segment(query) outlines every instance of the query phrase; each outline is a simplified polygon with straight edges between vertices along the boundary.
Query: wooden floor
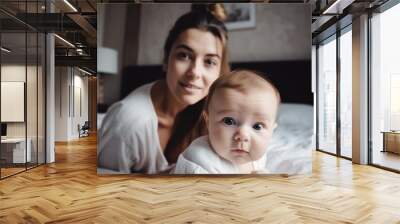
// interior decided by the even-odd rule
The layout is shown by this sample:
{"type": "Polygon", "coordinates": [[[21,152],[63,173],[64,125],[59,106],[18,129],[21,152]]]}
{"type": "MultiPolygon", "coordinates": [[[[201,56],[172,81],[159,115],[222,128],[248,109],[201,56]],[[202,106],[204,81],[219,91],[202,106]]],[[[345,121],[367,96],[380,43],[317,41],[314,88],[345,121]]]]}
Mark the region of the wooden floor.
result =
{"type": "MultiPolygon", "coordinates": [[[[1,170],[0,169],[1,174],[1,178],[4,178],[21,172],[25,171],[25,170],[34,168],[38,165],[36,164],[31,163],[29,164],[28,162],[27,167],[25,167],[25,164],[18,164],[17,167],[14,167],[0,168],[1,170]]],[[[10,165],[13,166],[13,164],[10,165]]]]}
{"type": "Polygon", "coordinates": [[[25,166],[24,168],[19,168],[19,167],[17,168],[0,168],[1,170],[1,176],[2,178],[5,177],[21,172],[26,170],[25,166]]]}
{"type": "Polygon", "coordinates": [[[374,223],[400,223],[400,175],[369,166],[352,165],[350,161],[336,158],[319,152],[314,152],[313,175],[288,177],[280,176],[238,176],[216,177],[193,176],[189,177],[151,177],[122,175],[114,176],[96,176],[96,138],[90,137],[79,141],[56,145],[56,163],[39,167],[0,181],[0,223],[172,223],[374,223]]]}

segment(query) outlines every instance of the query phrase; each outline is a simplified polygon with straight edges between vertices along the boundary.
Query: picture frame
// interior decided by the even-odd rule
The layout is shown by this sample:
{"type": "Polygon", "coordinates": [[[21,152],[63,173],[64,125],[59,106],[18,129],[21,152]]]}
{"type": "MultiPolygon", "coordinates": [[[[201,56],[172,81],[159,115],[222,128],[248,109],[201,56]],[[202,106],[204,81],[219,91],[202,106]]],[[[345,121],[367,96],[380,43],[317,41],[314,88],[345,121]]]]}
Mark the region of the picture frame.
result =
{"type": "MultiPolygon", "coordinates": [[[[224,5],[204,5],[196,9],[196,5],[189,4],[184,5],[156,4],[124,6],[126,10],[126,19],[140,18],[135,26],[126,26],[126,31],[120,33],[120,37],[126,40],[122,47],[115,47],[118,54],[125,56],[120,60],[127,62],[117,81],[122,82],[119,91],[115,91],[115,87],[109,82],[109,78],[116,78],[110,75],[99,76],[100,94],[103,98],[98,104],[97,125],[101,127],[98,132],[97,163],[97,171],[98,175],[109,174],[182,175],[213,174],[217,175],[234,174],[284,174],[291,175],[312,173],[312,151],[313,126],[312,120],[313,102],[310,90],[311,77],[309,70],[311,66],[311,50],[309,46],[311,42],[311,10],[308,4],[282,6],[278,4],[228,4],[228,12],[234,10],[247,11],[246,16],[229,21],[228,24],[234,22],[232,29],[241,29],[234,32],[226,31],[221,22],[226,14],[224,5]],[[219,51],[221,44],[218,40],[222,35],[229,39],[229,60],[226,60],[232,69],[244,69],[260,71],[260,75],[265,74],[278,84],[279,92],[284,98],[284,105],[280,105],[277,120],[277,127],[262,155],[256,159],[250,158],[243,173],[236,164],[215,152],[206,136],[200,136],[193,140],[194,144],[189,144],[172,155],[157,154],[157,157],[148,158],[141,155],[143,150],[159,152],[163,150],[161,145],[151,143],[160,141],[158,136],[150,138],[151,142],[129,134],[129,139],[136,138],[144,143],[129,144],[129,151],[137,151],[139,156],[126,154],[125,145],[121,139],[113,140],[120,135],[120,119],[130,122],[133,112],[143,119],[145,114],[153,117],[154,113],[142,113],[143,109],[129,109],[129,115],[120,116],[111,110],[104,110],[104,104],[109,107],[112,101],[117,102],[146,89],[146,96],[151,96],[151,85],[167,76],[178,75],[174,70],[163,71],[166,62],[163,58],[168,57],[168,64],[174,62],[170,59],[173,54],[165,52],[164,40],[175,38],[174,43],[184,44],[195,54],[213,55],[217,53],[221,60],[225,59],[224,51],[219,51]],[[210,25],[218,29],[206,30],[207,33],[187,30],[200,25],[211,17],[210,25]],[[183,29],[184,35],[176,33],[178,37],[171,37],[171,28],[187,22],[191,25],[183,29]],[[199,142],[202,151],[195,155],[186,157],[199,142]],[[131,55],[123,53],[126,48],[138,57],[136,62],[130,62],[131,55]],[[292,72],[296,72],[296,76],[289,79],[296,79],[296,86],[286,81],[292,72]],[[278,38],[282,36],[300,36],[299,40],[294,43],[290,38],[278,38]],[[280,15],[279,26],[268,26],[276,19],[276,15],[280,15]],[[131,38],[141,41],[131,46],[131,38]],[[169,163],[166,156],[177,157],[169,163]],[[215,12],[215,20],[208,14],[215,12]],[[293,107],[289,103],[304,104],[293,107]],[[111,118],[118,116],[118,124],[111,118]],[[305,55],[300,59],[292,55],[305,55]],[[292,119],[301,116],[302,120],[292,119]],[[255,30],[256,15],[258,22],[255,30]],[[210,39],[210,34],[216,37],[210,39]],[[188,17],[195,18],[189,21],[188,17]],[[122,152],[116,154],[116,150],[122,152]],[[210,8],[200,8],[206,6],[210,8]]],[[[112,20],[111,14],[105,12],[119,9],[121,4],[98,4],[99,17],[112,20]]],[[[105,43],[115,42],[115,28],[111,22],[100,32],[105,43]]],[[[99,57],[109,60],[108,54],[98,54],[99,57]]],[[[135,124],[129,124],[125,127],[135,127],[135,124]]],[[[137,133],[132,130],[123,133],[137,133]]],[[[239,148],[235,153],[242,153],[239,148]]],[[[223,37],[222,44],[227,40],[223,37]]],[[[134,118],[132,122],[140,121],[134,118]]],[[[152,101],[148,106],[152,108],[152,101]]]]}
{"type": "Polygon", "coordinates": [[[223,3],[223,5],[226,11],[227,17],[227,19],[225,23],[228,30],[235,30],[242,29],[255,28],[256,26],[256,15],[255,11],[256,11],[254,3],[223,3]]]}

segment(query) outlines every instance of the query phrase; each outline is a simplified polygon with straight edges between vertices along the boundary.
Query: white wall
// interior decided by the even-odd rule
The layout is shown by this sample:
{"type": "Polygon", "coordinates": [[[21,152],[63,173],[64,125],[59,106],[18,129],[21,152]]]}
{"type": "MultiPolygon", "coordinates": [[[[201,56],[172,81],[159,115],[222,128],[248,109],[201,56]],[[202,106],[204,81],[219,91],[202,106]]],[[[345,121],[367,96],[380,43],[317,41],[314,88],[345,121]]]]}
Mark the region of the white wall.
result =
{"type": "MultiPolygon", "coordinates": [[[[292,4],[256,4],[256,27],[247,29],[229,31],[229,38],[228,45],[230,53],[230,58],[232,62],[266,61],[292,60],[311,60],[311,10],[309,5],[305,4],[292,4]]],[[[138,64],[160,64],[163,56],[163,48],[165,40],[169,31],[178,17],[190,10],[190,4],[180,4],[178,8],[176,4],[144,4],[141,9],[141,15],[138,64]]]]}
{"type": "Polygon", "coordinates": [[[67,67],[56,67],[55,114],[56,126],[55,141],[67,141],[78,138],[78,124],[83,125],[84,122],[88,120],[88,78],[83,76],[83,73],[75,68],[67,67]],[[80,104],[82,109],[82,114],[80,114],[76,105],[80,104]],[[81,97],[80,96],[81,103],[78,102],[79,98],[77,98],[79,88],[81,97]]]}
{"type": "Polygon", "coordinates": [[[256,4],[256,29],[236,30],[229,32],[229,49],[231,53],[231,62],[237,62],[264,61],[295,60],[311,60],[311,10],[308,4],[292,4],[256,4]]]}
{"type": "MultiPolygon", "coordinates": [[[[26,73],[25,68],[26,70],[25,63],[24,65],[14,64],[11,64],[7,65],[2,65],[1,68],[1,80],[4,81],[21,81],[25,82],[25,77],[26,73]]],[[[28,66],[27,69],[30,70],[34,68],[32,66],[28,66]]]]}
{"type": "MultiPolygon", "coordinates": [[[[37,155],[38,154],[39,163],[44,163],[45,144],[44,139],[45,129],[44,103],[45,97],[44,82],[43,78],[44,78],[43,70],[41,66],[20,64],[13,63],[13,64],[6,63],[1,65],[1,81],[17,81],[25,83],[26,91],[26,98],[23,103],[22,108],[19,108],[21,113],[26,114],[26,119],[22,122],[7,122],[7,137],[25,137],[25,134],[30,140],[33,161],[36,161],[37,155]]],[[[1,107],[2,112],[9,112],[13,113],[13,111],[6,111],[9,110],[13,110],[13,108],[7,107],[1,107]]],[[[2,98],[8,96],[2,94],[2,98]]]]}
{"type": "Polygon", "coordinates": [[[56,67],[55,70],[55,141],[67,141],[69,138],[68,133],[69,127],[68,123],[69,115],[69,94],[68,96],[70,80],[69,69],[68,67],[56,67]]]}
{"type": "MultiPolygon", "coordinates": [[[[25,75],[26,77],[26,71],[29,75],[32,74],[36,74],[36,67],[32,66],[28,66],[17,64],[9,64],[1,66],[1,81],[13,81],[26,82],[25,75]]],[[[7,129],[7,137],[25,137],[25,130],[26,122],[8,122],[7,129]]],[[[33,118],[31,113],[27,113],[29,123],[28,129],[35,128],[31,123],[34,119],[36,122],[36,113],[33,118]]],[[[28,97],[27,102],[29,103],[33,101],[32,98],[36,98],[36,89],[32,92],[28,91],[27,95],[28,97]]],[[[1,110],[6,110],[9,108],[1,108],[1,110]]],[[[28,130],[28,135],[32,132],[28,130]]],[[[36,103],[35,105],[30,105],[36,107],[36,103]]],[[[31,88],[26,90],[32,90],[31,88]]],[[[36,82],[33,84],[36,85],[36,82]]]]}
{"type": "Polygon", "coordinates": [[[172,27],[177,19],[182,15],[190,11],[191,4],[179,4],[179,6],[176,4],[143,4],[141,8],[140,17],[139,43],[138,62],[139,65],[144,64],[161,64],[163,56],[163,47],[167,36],[169,31],[172,27]]]}
{"type": "MultiPolygon", "coordinates": [[[[26,72],[25,70],[26,68],[24,63],[24,65],[14,64],[10,64],[8,65],[2,65],[1,68],[1,80],[4,81],[20,81],[24,82],[26,81],[25,76],[26,72]]],[[[26,126],[25,122],[9,122],[11,123],[7,123],[7,136],[10,137],[24,137],[25,135],[25,126],[26,126]]],[[[28,66],[27,69],[31,71],[31,67],[28,66]]],[[[7,108],[1,108],[1,110],[7,110],[7,108]]]]}
{"type": "Polygon", "coordinates": [[[89,104],[88,99],[88,77],[86,76],[82,76],[83,73],[81,73],[77,70],[75,70],[74,81],[73,85],[75,90],[73,94],[76,94],[73,96],[74,100],[74,107],[75,113],[73,113],[72,126],[71,135],[72,133],[73,138],[77,138],[79,134],[77,129],[78,123],[81,127],[83,125],[85,121],[88,121],[88,108],[89,104]],[[77,97],[79,96],[76,90],[80,90],[80,99],[77,97]],[[81,108],[81,113],[80,114],[79,107],[79,103],[81,108]],[[82,102],[77,102],[80,100],[82,102]],[[79,72],[78,74],[76,73],[79,72]]]}

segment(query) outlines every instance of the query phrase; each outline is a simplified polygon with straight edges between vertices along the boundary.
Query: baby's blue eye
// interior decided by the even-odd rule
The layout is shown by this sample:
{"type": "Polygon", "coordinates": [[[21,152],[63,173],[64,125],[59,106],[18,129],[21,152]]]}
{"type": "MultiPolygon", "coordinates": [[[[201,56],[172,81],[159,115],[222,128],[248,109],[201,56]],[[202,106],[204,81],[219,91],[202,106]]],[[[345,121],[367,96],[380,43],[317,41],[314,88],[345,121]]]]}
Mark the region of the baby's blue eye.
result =
{"type": "Polygon", "coordinates": [[[222,120],[223,123],[227,125],[236,125],[236,121],[231,117],[224,117],[222,120]]]}
{"type": "Polygon", "coordinates": [[[253,129],[258,130],[260,130],[266,127],[261,123],[257,123],[253,125],[253,129]]]}

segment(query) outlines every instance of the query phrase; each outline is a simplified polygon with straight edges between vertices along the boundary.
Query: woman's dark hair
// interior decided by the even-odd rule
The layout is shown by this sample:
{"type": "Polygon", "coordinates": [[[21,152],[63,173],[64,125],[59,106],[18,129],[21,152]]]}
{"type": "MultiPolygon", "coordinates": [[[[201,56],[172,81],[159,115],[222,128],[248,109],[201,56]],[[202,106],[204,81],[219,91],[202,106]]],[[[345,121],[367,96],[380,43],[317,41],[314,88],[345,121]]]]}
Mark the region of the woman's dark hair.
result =
{"type": "MultiPolygon", "coordinates": [[[[226,17],[225,13],[221,4],[193,4],[190,12],[183,15],[178,19],[169,33],[164,46],[164,57],[163,61],[164,65],[168,65],[168,59],[173,45],[178,38],[180,34],[189,29],[194,28],[209,32],[222,41],[223,47],[220,75],[229,74],[230,68],[228,61],[227,38],[228,40],[227,30],[223,22],[226,17]]],[[[171,163],[175,163],[180,153],[195,139],[208,133],[205,124],[203,110],[205,99],[203,99],[198,102],[189,106],[179,113],[175,119],[171,136],[166,146],[164,153],[167,159],[171,163]]]]}

